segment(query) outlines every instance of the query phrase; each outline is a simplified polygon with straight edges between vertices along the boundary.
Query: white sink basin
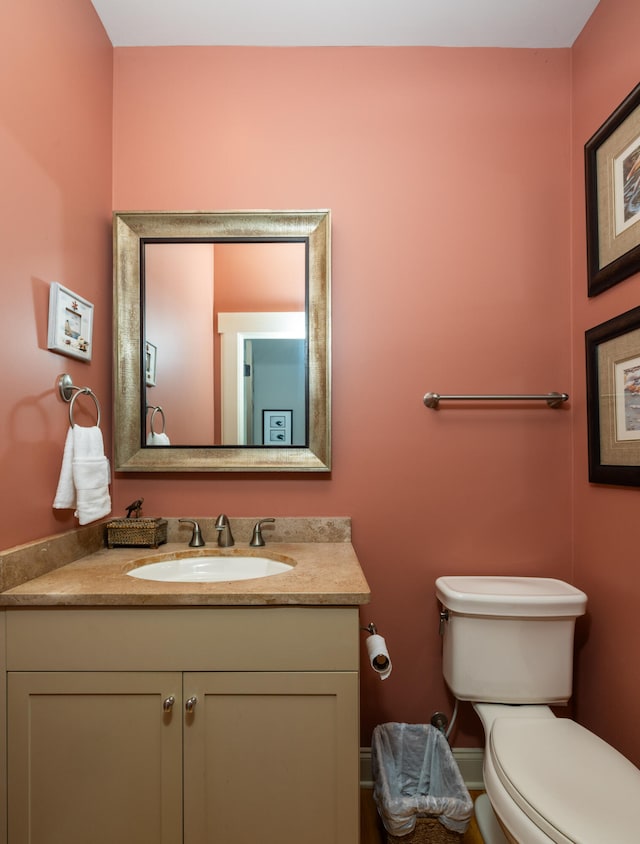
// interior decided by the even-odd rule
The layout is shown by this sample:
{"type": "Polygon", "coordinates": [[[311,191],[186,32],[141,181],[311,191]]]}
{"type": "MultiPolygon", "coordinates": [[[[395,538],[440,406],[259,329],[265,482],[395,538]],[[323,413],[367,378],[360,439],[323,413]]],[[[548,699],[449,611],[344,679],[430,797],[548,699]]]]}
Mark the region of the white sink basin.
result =
{"type": "Polygon", "coordinates": [[[293,565],[266,557],[231,555],[199,555],[148,563],[126,572],[129,576],[145,580],[169,582],[217,582],[245,580],[272,576],[290,571],[293,565]]]}

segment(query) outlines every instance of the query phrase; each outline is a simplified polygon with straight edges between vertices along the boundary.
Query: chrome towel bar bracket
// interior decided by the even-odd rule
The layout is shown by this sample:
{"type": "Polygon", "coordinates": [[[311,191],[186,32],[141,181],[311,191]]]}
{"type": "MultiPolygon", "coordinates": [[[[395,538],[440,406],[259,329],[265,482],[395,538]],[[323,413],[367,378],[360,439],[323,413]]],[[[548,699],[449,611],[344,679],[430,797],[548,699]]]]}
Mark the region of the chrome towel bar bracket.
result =
{"type": "Polygon", "coordinates": [[[510,394],[486,395],[444,395],[433,392],[429,392],[424,395],[423,401],[426,407],[433,409],[438,409],[440,401],[444,400],[465,401],[510,401],[514,402],[527,401],[545,401],[549,407],[554,408],[560,407],[564,402],[568,401],[569,397],[567,393],[552,392],[545,394],[526,394],[522,395],[510,394]]]}

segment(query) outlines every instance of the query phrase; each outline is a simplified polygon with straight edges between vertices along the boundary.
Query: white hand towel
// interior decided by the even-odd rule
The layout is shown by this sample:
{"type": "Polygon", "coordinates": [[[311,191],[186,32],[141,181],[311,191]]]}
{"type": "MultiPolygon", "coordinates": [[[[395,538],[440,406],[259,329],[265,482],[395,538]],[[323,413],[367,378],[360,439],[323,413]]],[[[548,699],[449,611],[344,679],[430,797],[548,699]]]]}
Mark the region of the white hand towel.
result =
{"type": "Polygon", "coordinates": [[[65,442],[61,471],[57,489],[53,505],[54,509],[62,509],[75,508],[76,504],[75,487],[74,488],[72,468],[74,441],[73,428],[70,426],[65,442]]]}
{"type": "Polygon", "coordinates": [[[66,441],[60,478],[53,508],[75,508],[75,515],[82,526],[108,515],[111,511],[111,501],[109,493],[110,472],[109,463],[105,456],[102,434],[98,427],[86,428],[75,425],[69,430],[66,441]]]}
{"type": "Polygon", "coordinates": [[[164,433],[160,433],[150,432],[147,438],[147,446],[159,446],[163,445],[166,446],[170,445],[170,441],[168,436],[164,433]]]}

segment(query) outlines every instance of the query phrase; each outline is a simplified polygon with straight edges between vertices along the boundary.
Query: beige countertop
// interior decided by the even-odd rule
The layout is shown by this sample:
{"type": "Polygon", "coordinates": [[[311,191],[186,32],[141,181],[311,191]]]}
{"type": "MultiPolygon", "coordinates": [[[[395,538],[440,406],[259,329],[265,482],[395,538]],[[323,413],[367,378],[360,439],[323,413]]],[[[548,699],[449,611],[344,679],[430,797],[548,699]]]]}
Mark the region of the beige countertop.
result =
{"type": "Polygon", "coordinates": [[[238,545],[225,550],[209,545],[202,549],[189,549],[184,542],[169,542],[157,548],[101,548],[74,561],[32,578],[0,593],[0,607],[52,606],[261,606],[278,605],[351,606],[369,603],[370,591],[351,542],[313,542],[273,542],[261,550],[238,545]],[[268,577],[239,581],[204,583],[160,582],[143,580],[128,576],[127,572],[141,564],[182,555],[189,550],[233,556],[263,555],[295,564],[290,571],[268,577]]]}

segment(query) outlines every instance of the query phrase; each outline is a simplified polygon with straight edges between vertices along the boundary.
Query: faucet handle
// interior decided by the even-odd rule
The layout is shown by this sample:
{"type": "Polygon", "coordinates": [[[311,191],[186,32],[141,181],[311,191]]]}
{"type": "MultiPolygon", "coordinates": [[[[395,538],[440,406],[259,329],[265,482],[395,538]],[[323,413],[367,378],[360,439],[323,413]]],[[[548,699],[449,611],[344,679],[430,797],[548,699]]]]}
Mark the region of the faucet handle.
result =
{"type": "Polygon", "coordinates": [[[194,520],[190,519],[180,518],[178,522],[187,522],[193,524],[193,531],[190,543],[189,544],[190,547],[201,547],[205,545],[205,541],[203,539],[200,527],[198,522],[194,520]]]}
{"type": "Polygon", "coordinates": [[[266,544],[261,531],[261,526],[266,523],[275,523],[275,518],[265,518],[257,522],[254,527],[252,536],[249,545],[253,547],[262,547],[266,544]]]}

